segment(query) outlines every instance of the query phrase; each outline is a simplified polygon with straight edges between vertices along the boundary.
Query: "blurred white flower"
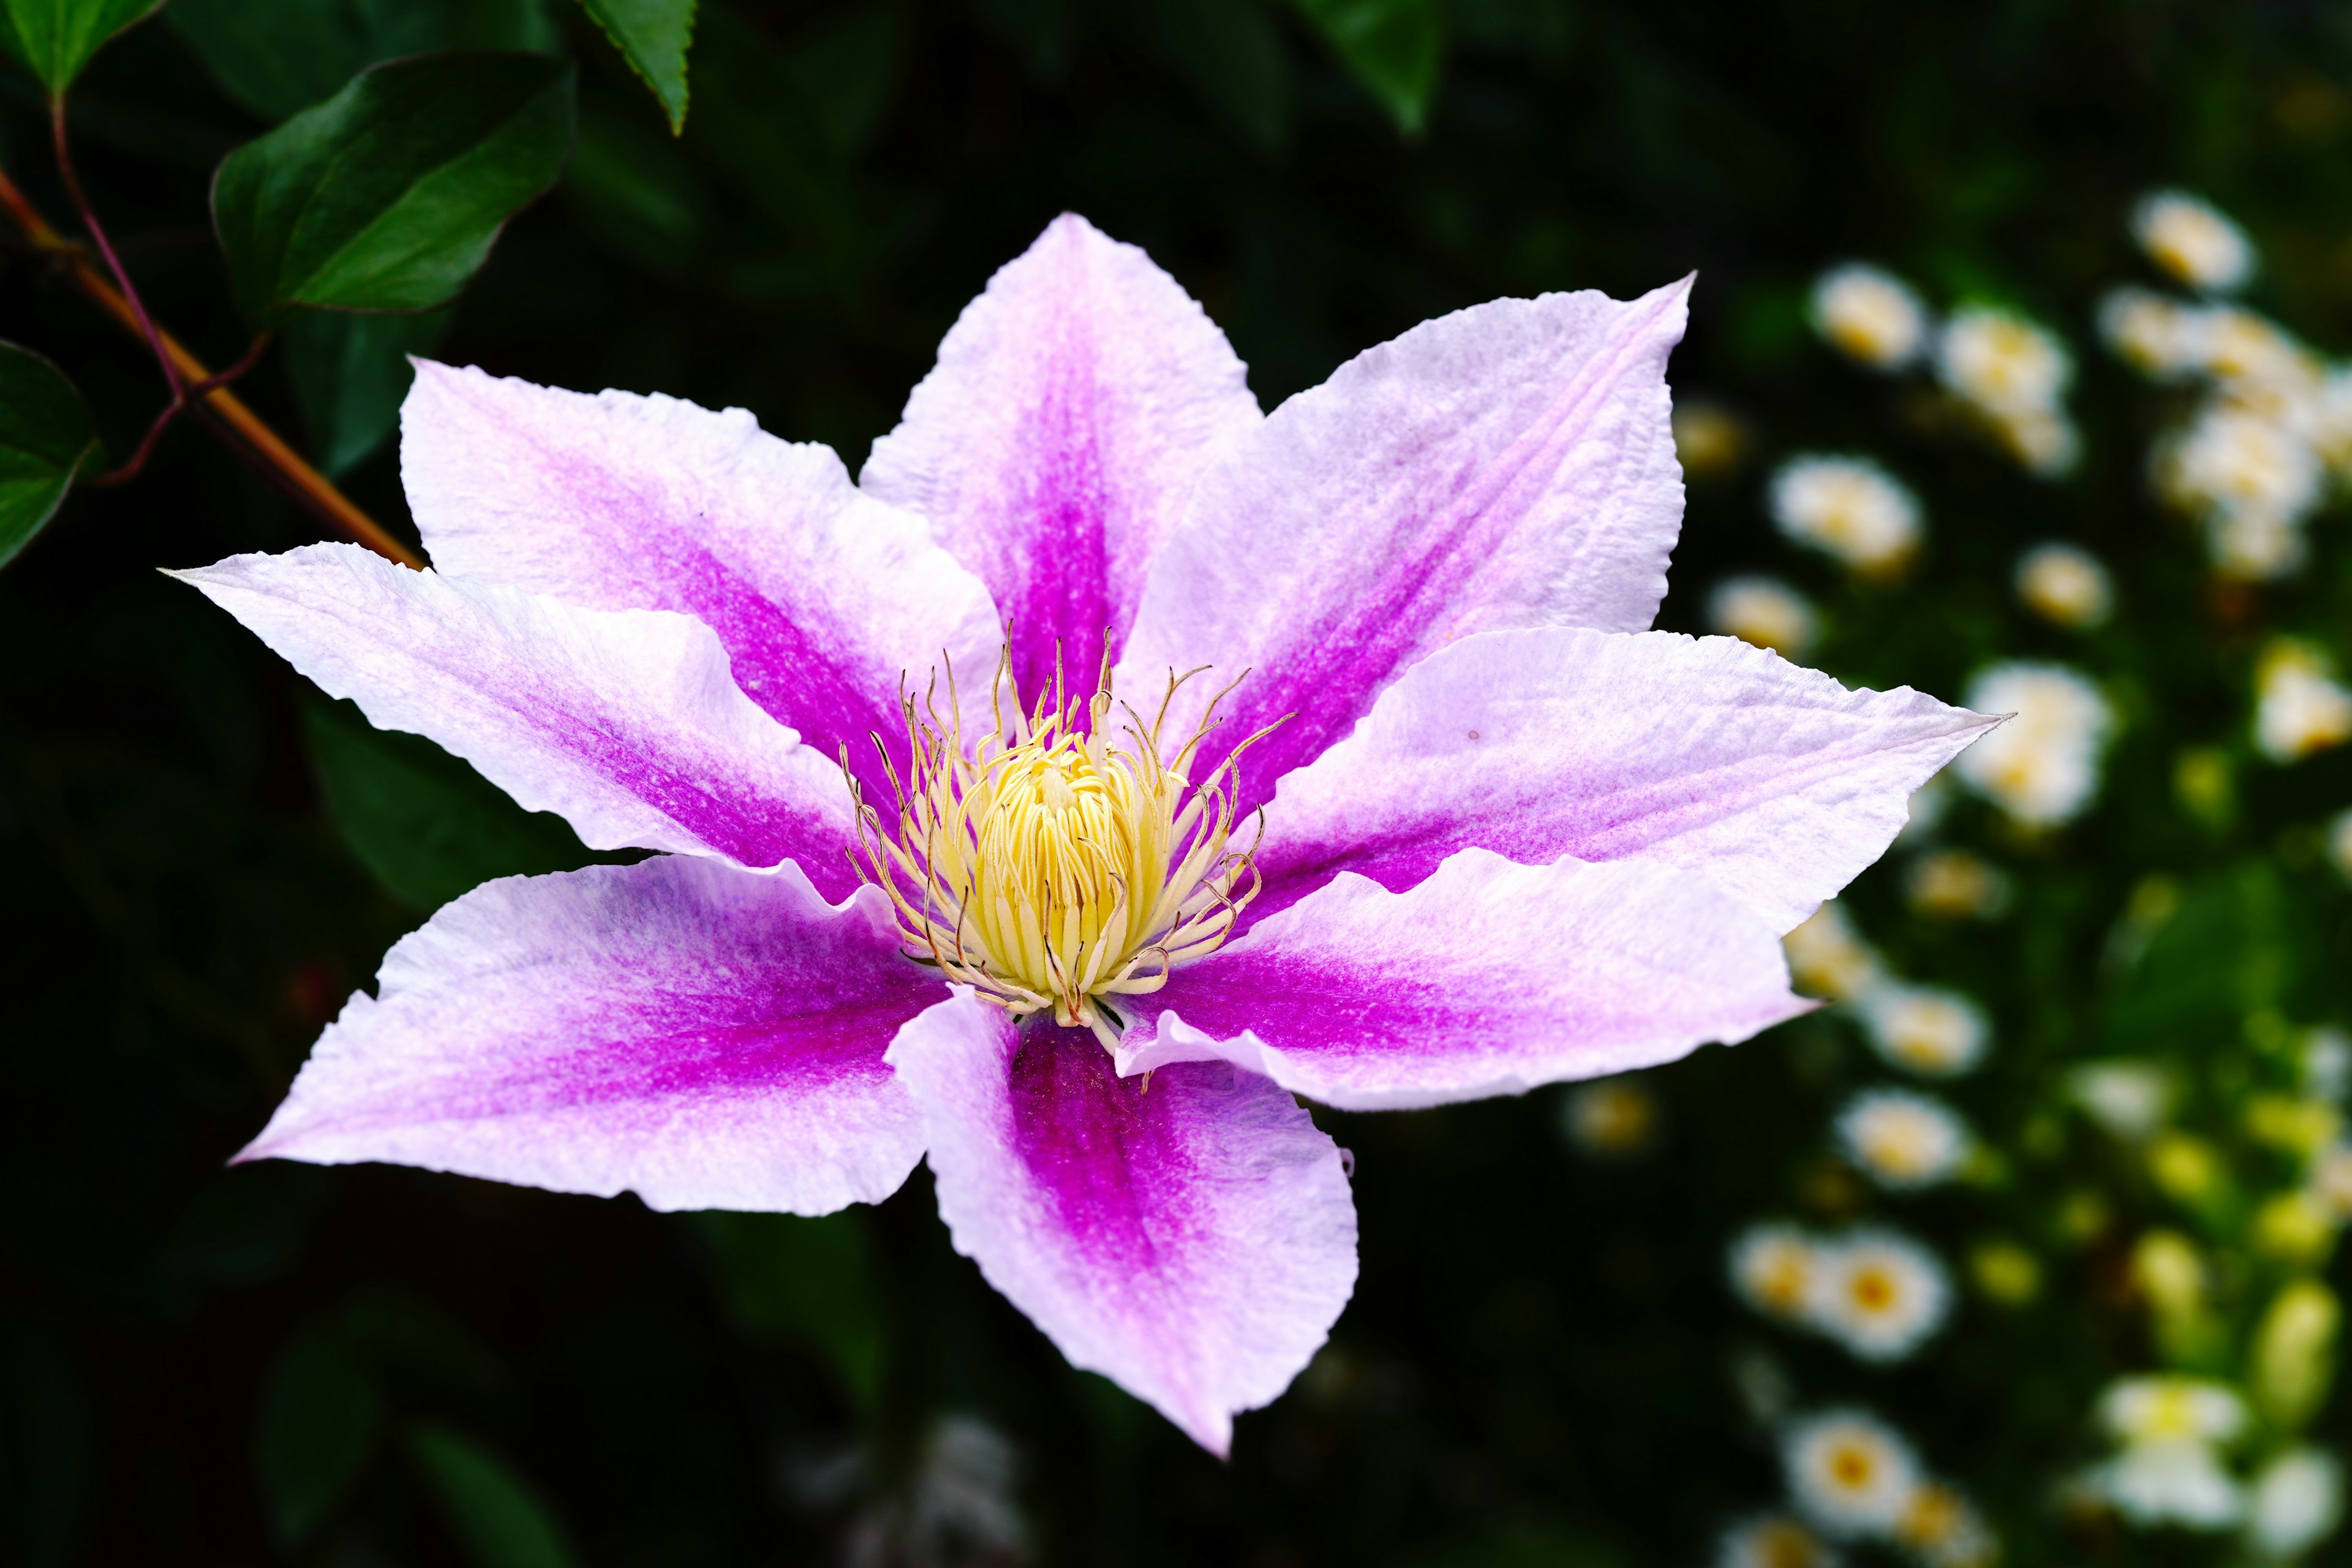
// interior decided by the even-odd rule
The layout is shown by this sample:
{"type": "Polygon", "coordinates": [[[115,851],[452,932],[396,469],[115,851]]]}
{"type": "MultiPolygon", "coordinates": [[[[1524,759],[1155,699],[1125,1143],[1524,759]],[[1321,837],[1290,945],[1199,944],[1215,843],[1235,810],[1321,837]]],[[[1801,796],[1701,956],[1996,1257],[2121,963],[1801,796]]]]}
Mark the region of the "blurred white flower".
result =
{"type": "Polygon", "coordinates": [[[2088,679],[2063,666],[2029,661],[1999,664],[1979,673],[1970,686],[1966,704],[1979,712],[2015,714],[2010,721],[1980,737],[1952,765],[1961,782],[2000,806],[2011,818],[2030,826],[2050,826],[2068,821],[2084,810],[2098,785],[2100,756],[2114,721],[2109,705],[2088,679]]]}
{"type": "Polygon", "coordinates": [[[1840,1538],[1890,1535],[1900,1525],[1920,1486],[1920,1467],[1908,1443],[1885,1422],[1859,1410],[1837,1410],[1794,1421],[1783,1433],[1781,1451],[1790,1490],[1800,1510],[1827,1534],[1840,1538]]]}
{"type": "Polygon", "coordinates": [[[1774,651],[1792,660],[1802,660],[1818,636],[1818,617],[1809,602],[1780,581],[1764,576],[1744,575],[1725,579],[1714,588],[1707,602],[1710,629],[1774,651]]]}
{"type": "Polygon", "coordinates": [[[1013,1444],[992,1426],[975,1417],[955,1415],[940,1420],[925,1441],[916,1470],[895,1491],[864,1508],[850,1526],[843,1552],[849,1568],[897,1568],[900,1565],[1003,1564],[1008,1568],[1028,1561],[1027,1531],[1015,1500],[1020,1461],[1013,1444]]]}
{"type": "Polygon", "coordinates": [[[2274,762],[2288,763],[2352,739],[2352,692],[2332,679],[2333,669],[2324,655],[2310,645],[2290,638],[2276,638],[2264,649],[2257,667],[2255,736],[2260,750],[2274,762]]]}
{"type": "Polygon", "coordinates": [[[1782,938],[1794,984],[1805,994],[1834,1000],[1849,1000],[1862,995],[1883,979],[1876,953],[1860,939],[1841,907],[1833,900],[1825,901],[1817,911],[1782,938]]]}
{"type": "Polygon", "coordinates": [[[2105,623],[2113,609],[2113,591],[2108,573],[2096,558],[2078,547],[2062,542],[2048,542],[2031,549],[2020,558],[2015,577],[2016,593],[2026,606],[2051,623],[2074,629],[2090,629],[2105,623]]]}
{"type": "Polygon", "coordinates": [[[1981,1008],[1962,994],[1939,988],[1894,984],[1873,986],[1855,998],[1854,1005],[1879,1055],[1894,1066],[1926,1077],[1948,1078],[1967,1073],[1982,1059],[1990,1040],[1990,1024],[1981,1008]]]}
{"type": "Polygon", "coordinates": [[[2168,189],[2152,192],[2142,197],[2133,211],[2131,227],[2135,237],[2150,259],[2180,282],[2208,292],[2234,292],[2247,281],[2255,268],[2255,250],[2240,226],[2207,202],[2185,192],[2168,189]]]}
{"type": "Polygon", "coordinates": [[[1906,877],[1906,898],[1916,913],[1937,919],[1986,919],[1998,915],[2006,906],[2011,890],[2008,876],[1981,858],[1965,850],[1948,849],[1923,855],[1913,863],[1906,877]]]}
{"type": "Polygon", "coordinates": [[[2223,1444],[2239,1436],[2249,1419],[2244,1400],[2230,1385],[2213,1379],[2171,1373],[2126,1376],[2112,1384],[2100,1397],[2097,1416],[2112,1436],[2127,1445],[2182,1440],[2223,1444]]]}
{"type": "MultiPolygon", "coordinates": [[[[2300,1041],[2300,1072],[2305,1093],[2323,1100],[2342,1101],[2348,1088],[2352,1088],[2352,1034],[2333,1026],[2319,1026],[2306,1031],[2300,1041]]],[[[2337,817],[2336,826],[2340,831],[2352,824],[2352,812],[2337,817]]]]}
{"type": "Polygon", "coordinates": [[[2168,500],[2200,514],[2255,511],[2298,520],[2311,509],[2320,495],[2321,468],[2315,455],[2305,440],[2280,421],[2234,404],[2209,405],[2186,430],[2159,448],[2158,481],[2168,500]]]}
{"type": "Polygon", "coordinates": [[[1919,1486],[1895,1532],[1896,1539],[1916,1555],[1927,1568],[1985,1568],[1998,1558],[1998,1541],[1979,1510],[1953,1486],[1939,1480],[1930,1480],[1919,1486]]]}
{"type": "Polygon", "coordinates": [[[1786,1513],[1766,1513],[1741,1520],[1727,1527],[1719,1540],[1715,1568],[1835,1568],[1840,1557],[1820,1535],[1801,1521],[1786,1513]]]}
{"type": "Polygon", "coordinates": [[[2264,1557],[2282,1560],[2298,1557],[2335,1531],[2343,1518],[2343,1467],[2333,1454],[2308,1446],[2290,1449],[2267,1464],[2252,1482],[2244,1530],[2249,1546],[2264,1557]]]}
{"type": "Polygon", "coordinates": [[[1655,1097],[1639,1082],[1621,1078],[1592,1082],[1570,1090],[1564,1102],[1563,1124],[1572,1142],[1586,1154],[1601,1159],[1622,1158],[1644,1152],[1657,1139],[1661,1118],[1655,1097]]]}
{"type": "Polygon", "coordinates": [[[2138,1061],[2120,1060],[2084,1065],[2070,1075],[2067,1086],[2073,1098],[2110,1133],[2131,1140],[2144,1139],[2158,1131],[2168,1117],[2177,1089],[2169,1074],[2153,1065],[2138,1061]]]}
{"type": "Polygon", "coordinates": [[[2114,290],[2102,301],[2097,317],[2101,335],[2122,359],[2145,374],[2158,380],[2172,380],[2203,368],[2204,353],[2197,314],[2176,301],[2141,288],[2126,287],[2114,290]]]}
{"type": "Polygon", "coordinates": [[[1848,1160],[1888,1190],[1913,1191],[1940,1184],[1957,1173],[1969,1154],[1971,1140],[1964,1122],[1939,1101],[1916,1092],[1895,1089],[1871,1089],[1855,1096],[1837,1117],[1834,1126],[1840,1145],[1848,1160]]]}
{"type": "Polygon", "coordinates": [[[1943,1325],[1951,1306],[1948,1276],[1936,1256],[1922,1245],[1890,1230],[1864,1227],[1819,1245],[1807,1312],[1809,1321],[1862,1360],[1889,1363],[1907,1356],[1943,1325]]]}
{"type": "Polygon", "coordinates": [[[1990,416],[1992,431],[2019,464],[2034,476],[2046,479],[2062,477],[2072,471],[2080,455],[2080,437],[2070,419],[2060,410],[2036,408],[1990,416]]]}
{"type": "Polygon", "coordinates": [[[2287,576],[2300,569],[2307,552],[2301,518],[2257,509],[2241,509],[2214,514],[2207,520],[2208,555],[2221,574],[2245,581],[2267,581],[2287,576]]]}
{"type": "Polygon", "coordinates": [[[1790,460],[1774,477],[1769,487],[1769,506],[1778,530],[1792,542],[1825,552],[1852,570],[1868,575],[1887,574],[1900,568],[1918,549],[1923,534],[1919,506],[1914,495],[1876,463],[1866,458],[1807,456],[1790,460]]]}
{"type": "Polygon", "coordinates": [[[1956,312],[1945,324],[1937,345],[1937,369],[1947,388],[1980,409],[1998,414],[2055,410],[2072,377],[2072,356],[2053,334],[2017,312],[1993,307],[1971,306],[1956,312]]]}
{"type": "Polygon", "coordinates": [[[1729,1272],[1736,1293],[1751,1308],[1769,1316],[1789,1321],[1801,1321],[1811,1299],[1818,1265],[1819,1244],[1800,1228],[1780,1222],[1753,1225],[1734,1242],[1729,1253],[1729,1272]]]}
{"type": "Polygon", "coordinates": [[[2174,1523],[2196,1529],[2221,1530],[2234,1524],[2244,1510],[2242,1491],[2210,1444],[2194,1440],[2160,1440],[2131,1445],[2088,1472],[2083,1479],[2091,1491],[2111,1502],[2128,1521],[2142,1525],[2174,1523]]]}
{"type": "Polygon", "coordinates": [[[2340,875],[2352,880],[2352,809],[2347,809],[2332,818],[2327,830],[2326,846],[2328,857],[2340,875]]]}
{"type": "Polygon", "coordinates": [[[2320,374],[2315,356],[2295,338],[2261,314],[2238,306],[2217,305],[2193,309],[2188,316],[2191,351],[2197,369],[2236,391],[2315,382],[2320,374]]]}
{"type": "Polygon", "coordinates": [[[1915,291],[1895,276],[1881,268],[1859,262],[1842,265],[1823,274],[1816,282],[1811,298],[1811,317],[1816,331],[1833,347],[1864,364],[1881,370],[1898,370],[1916,359],[1924,350],[1930,327],[1928,313],[1915,291]]]}

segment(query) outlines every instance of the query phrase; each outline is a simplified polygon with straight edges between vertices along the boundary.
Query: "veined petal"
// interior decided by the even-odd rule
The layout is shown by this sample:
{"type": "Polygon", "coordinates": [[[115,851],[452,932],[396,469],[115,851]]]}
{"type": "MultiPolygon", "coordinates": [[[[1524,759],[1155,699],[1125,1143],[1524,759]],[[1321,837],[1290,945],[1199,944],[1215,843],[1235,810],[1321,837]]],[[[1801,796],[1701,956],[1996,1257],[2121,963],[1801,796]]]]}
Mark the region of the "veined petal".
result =
{"type": "MultiPolygon", "coordinates": [[[[1234,443],[1202,478],[1183,521],[1154,562],[1120,668],[1119,691],[1150,700],[1173,670],[1213,665],[1218,686],[1248,669],[1203,763],[1287,713],[1296,716],[1244,758],[1244,801],[1267,799],[1274,781],[1343,737],[1385,686],[1418,658],[1471,632],[1543,624],[1632,632],[1648,627],[1661,597],[1683,503],[1663,371],[1685,321],[1688,280],[1624,303],[1591,292],[1497,300],[1430,321],[1355,359],[1234,443]]],[[[1200,681],[1181,700],[1170,733],[1181,734],[1213,686],[1200,681]]]]}
{"type": "Polygon", "coordinates": [[[377,727],[422,733],[471,763],[525,807],[560,813],[591,848],[646,847],[726,858],[751,868],[798,859],[820,889],[837,899],[857,885],[842,852],[856,836],[840,769],[756,708],[736,686],[716,637],[699,621],[670,612],[582,610],[550,598],[406,570],[352,544],[314,544],[279,555],[244,555],[177,574],[228,611],[331,696],[352,698],[377,727]]]}
{"type": "Polygon", "coordinates": [[[982,577],[1013,631],[1013,670],[1025,694],[1053,677],[1057,640],[1074,689],[1091,689],[1107,627],[1116,648],[1130,624],[1149,560],[1175,523],[1212,448],[1260,422],[1241,361],[1198,305],[1138,247],[1112,241],[1075,214],[1056,218],[1026,253],[1000,270],[941,342],[936,367],[913,392],[899,427],[876,444],[859,479],[865,491],[926,517],[950,552],[982,577]]]}
{"type": "Polygon", "coordinates": [[[1777,931],[1791,929],[1882,854],[1906,821],[1909,795],[1996,721],[1908,689],[1858,690],[1735,639],[1544,628],[1477,635],[1441,650],[1403,674],[1355,730],[1312,763],[1281,780],[1258,865],[1267,882],[1258,918],[1303,896],[1345,868],[1399,892],[1423,879],[1449,855],[1475,844],[1528,865],[1642,858],[1699,871],[1756,909],[1777,931]]]}
{"type": "Polygon", "coordinates": [[[321,1037],[276,1115],[239,1159],[287,1158],[325,1164],[380,1161],[603,1196],[631,1189],[656,1209],[721,1207],[820,1214],[895,1192],[921,1153],[920,1113],[882,1060],[893,1031],[940,994],[937,980],[900,958],[876,891],[829,908],[793,867],[765,876],[690,858],[659,857],[636,865],[489,882],[448,905],[386,955],[375,999],[357,993],[321,1037]]]}
{"type": "Polygon", "coordinates": [[[436,569],[452,578],[520,588],[593,609],[672,609],[698,616],[717,633],[739,685],[768,715],[792,727],[829,761],[847,745],[853,763],[887,802],[870,734],[903,749],[905,727],[897,704],[903,674],[919,693],[944,653],[982,693],[1001,637],[986,589],[932,540],[923,520],[861,495],[831,448],[774,438],[741,408],[715,413],[677,399],[609,391],[592,396],[422,361],[402,412],[402,470],[410,503],[436,569]]]}
{"type": "Polygon", "coordinates": [[[1214,1061],[1175,1067],[1145,1084],[1121,1080],[1090,1033],[1045,1026],[1018,1030],[1002,1011],[961,990],[903,1027],[887,1058],[923,1110],[940,1212],[957,1247],[1077,1365],[1111,1377],[1221,1457],[1230,1447],[1232,1414],[1274,1400],[1313,1356],[1350,1295],[1356,1277],[1356,1219],[1339,1151],[1288,1095],[1263,1079],[1214,1061]]]}
{"type": "Polygon", "coordinates": [[[1735,1043],[1813,1005],[1791,994],[1778,938],[1758,916],[1702,876],[1648,860],[1522,866],[1479,848],[1455,854],[1417,888],[1397,894],[1349,872],[1142,998],[1117,1064],[1124,1075],[1209,1058],[1228,1060],[1319,1101],[1346,1109],[1405,1109],[1517,1092],[1554,1081],[1597,1077],[1677,1059],[1706,1042],[1735,1043]]]}

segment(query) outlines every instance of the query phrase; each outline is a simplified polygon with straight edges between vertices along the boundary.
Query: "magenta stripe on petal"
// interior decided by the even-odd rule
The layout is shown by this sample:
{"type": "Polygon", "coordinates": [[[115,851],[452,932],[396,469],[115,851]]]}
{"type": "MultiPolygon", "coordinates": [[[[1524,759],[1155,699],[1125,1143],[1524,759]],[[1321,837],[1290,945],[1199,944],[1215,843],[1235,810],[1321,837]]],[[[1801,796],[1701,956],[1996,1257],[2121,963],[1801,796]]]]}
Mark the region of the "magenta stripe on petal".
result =
{"type": "Polygon", "coordinates": [[[867,493],[927,517],[946,546],[982,578],[1013,631],[1015,676],[1027,694],[1053,677],[1057,651],[1073,684],[1094,680],[1107,628],[1116,648],[1131,621],[1150,559],[1174,524],[1212,449],[1260,419],[1241,363],[1201,308],[1139,248],[1112,241],[1075,215],[1057,218],[1024,255],[1000,269],[940,344],[937,366],[911,395],[900,426],[877,443],[859,481],[867,493]]]}
{"type": "Polygon", "coordinates": [[[955,1244],[1080,1367],[1110,1376],[1220,1456],[1230,1447],[1233,1414],[1276,1398],[1319,1348],[1352,1290],[1355,1276],[1355,1216],[1339,1152],[1288,1095],[1263,1079],[1216,1061],[1173,1067],[1150,1081],[1120,1080],[1091,1034],[1045,1026],[1017,1029],[1003,1013],[962,991],[905,1025],[888,1058],[923,1110],[940,1207],[955,1244]]]}
{"type": "MultiPolygon", "coordinates": [[[[1233,444],[1203,477],[1184,520],[1154,563],[1119,674],[1122,693],[1150,697],[1173,670],[1213,666],[1218,686],[1248,669],[1204,763],[1266,724],[1289,720],[1245,759],[1244,799],[1262,803],[1277,779],[1343,736],[1387,684],[1418,658],[1464,635],[1500,627],[1555,624],[1630,631],[1646,628],[1660,600],[1683,502],[1663,372],[1685,320],[1687,281],[1624,304],[1592,292],[1492,302],[1428,322],[1359,357],[1233,444]]],[[[1177,713],[1188,720],[1213,685],[1206,680],[1177,713]]]]}
{"type": "Polygon", "coordinates": [[[876,731],[902,752],[904,730],[897,701],[904,680],[920,690],[943,659],[952,659],[967,685],[985,679],[1001,639],[985,588],[934,542],[922,520],[860,494],[829,447],[777,440],[740,408],[717,414],[676,399],[609,391],[592,396],[425,363],[402,410],[404,487],[436,569],[456,579],[508,585],[596,609],[667,609],[694,615],[714,629],[747,696],[831,760],[845,747],[868,788],[889,799],[870,738],[876,731]]]}
{"type": "Polygon", "coordinates": [[[386,956],[376,999],[358,994],[323,1036],[272,1121],[239,1158],[288,1158],[329,1164],[378,1160],[580,1193],[636,1192],[655,1208],[724,1207],[821,1213],[895,1191],[921,1151],[919,1115],[882,1059],[897,1027],[941,994],[935,979],[899,957],[877,893],[830,909],[793,868],[766,876],[683,857],[659,857],[635,866],[491,882],[447,906],[386,956]]]}
{"type": "Polygon", "coordinates": [[[1142,999],[1118,1059],[1130,1075],[1174,1062],[1224,1058],[1325,1103],[1349,1109],[1402,1109],[1522,1092],[1544,1083],[1600,1076],[1676,1059],[1706,1042],[1734,1043],[1811,1007],[1792,993],[1776,933],[1753,912],[1697,874],[1643,860],[1525,867],[1475,848],[1455,855],[1411,891],[1398,894],[1348,873],[1171,979],[1164,990],[1142,999]]]}

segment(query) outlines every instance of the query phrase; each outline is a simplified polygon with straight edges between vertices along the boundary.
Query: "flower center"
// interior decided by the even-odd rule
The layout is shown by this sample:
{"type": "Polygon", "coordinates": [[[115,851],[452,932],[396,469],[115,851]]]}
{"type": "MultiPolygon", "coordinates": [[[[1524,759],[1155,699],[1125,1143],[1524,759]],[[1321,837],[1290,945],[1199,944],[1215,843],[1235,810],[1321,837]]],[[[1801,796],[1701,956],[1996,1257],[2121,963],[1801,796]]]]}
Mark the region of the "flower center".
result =
{"type": "Polygon", "coordinates": [[[903,695],[912,765],[904,781],[892,770],[898,819],[894,832],[859,798],[861,877],[889,895],[909,954],[990,997],[1016,1016],[1050,1013],[1057,1024],[1091,1028],[1108,1048],[1125,1024],[1110,998],[1158,990],[1174,968],[1216,950],[1258,889],[1251,854],[1227,847],[1236,810],[1233,789],[1237,748],[1198,786],[1186,776],[1218,706],[1171,754],[1161,747],[1160,723],[1178,688],[1202,672],[1171,679],[1158,715],[1148,724],[1112,696],[1108,658],[1090,697],[1066,697],[1060,679],[1027,710],[1011,679],[1008,649],[992,683],[992,730],[967,746],[950,668],[947,715],[903,695]]]}

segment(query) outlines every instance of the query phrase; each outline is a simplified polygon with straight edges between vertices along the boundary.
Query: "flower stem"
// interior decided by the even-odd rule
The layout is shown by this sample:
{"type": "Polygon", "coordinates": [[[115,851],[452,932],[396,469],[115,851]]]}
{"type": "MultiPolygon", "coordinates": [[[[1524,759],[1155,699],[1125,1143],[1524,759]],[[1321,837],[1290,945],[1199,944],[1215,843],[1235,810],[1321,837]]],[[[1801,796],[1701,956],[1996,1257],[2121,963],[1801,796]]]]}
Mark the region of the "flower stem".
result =
{"type": "MultiPolygon", "coordinates": [[[[401,564],[422,570],[422,559],[341,492],[225,386],[214,385],[194,404],[192,412],[217,434],[236,437],[225,442],[305,509],[369,549],[401,564]]],[[[82,247],[63,237],[1,171],[0,205],[35,249],[55,259],[75,289],[133,335],[152,344],[171,366],[167,375],[177,388],[214,382],[213,374],[167,331],[149,321],[82,247]]]]}

